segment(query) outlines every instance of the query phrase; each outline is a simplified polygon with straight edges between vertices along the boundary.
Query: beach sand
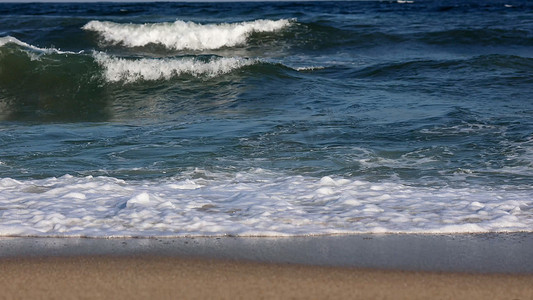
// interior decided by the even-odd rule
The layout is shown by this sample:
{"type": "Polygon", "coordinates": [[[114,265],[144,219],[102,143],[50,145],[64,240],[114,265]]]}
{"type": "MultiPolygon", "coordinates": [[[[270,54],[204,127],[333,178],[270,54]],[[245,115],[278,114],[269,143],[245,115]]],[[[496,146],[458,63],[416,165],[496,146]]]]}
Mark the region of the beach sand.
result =
{"type": "Polygon", "coordinates": [[[240,299],[448,299],[533,299],[532,234],[484,235],[402,235],[364,235],[328,237],[280,238],[220,238],[134,239],[22,238],[0,238],[0,299],[240,299]]]}
{"type": "Polygon", "coordinates": [[[533,275],[441,273],[406,271],[389,271],[335,267],[259,263],[187,258],[143,256],[137,257],[90,256],[72,257],[24,258],[9,258],[0,261],[0,287],[2,299],[163,299],[189,299],[193,298],[214,299],[278,299],[282,298],[317,299],[333,298],[340,299],[533,299],[533,275]]]}

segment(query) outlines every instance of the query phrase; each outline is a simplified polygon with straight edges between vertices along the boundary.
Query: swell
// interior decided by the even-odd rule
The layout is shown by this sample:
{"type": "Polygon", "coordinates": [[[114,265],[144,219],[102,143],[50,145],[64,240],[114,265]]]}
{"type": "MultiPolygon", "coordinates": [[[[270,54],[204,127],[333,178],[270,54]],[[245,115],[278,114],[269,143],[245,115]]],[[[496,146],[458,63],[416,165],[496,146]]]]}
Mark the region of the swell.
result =
{"type": "Polygon", "coordinates": [[[187,89],[187,86],[201,86],[203,82],[223,79],[226,75],[239,81],[253,77],[260,78],[271,77],[286,78],[288,73],[300,71],[281,64],[262,60],[237,57],[223,57],[215,55],[189,55],[158,58],[137,56],[119,56],[97,51],[76,53],[70,52],[62,52],[53,48],[39,48],[10,37],[0,39],[5,42],[0,48],[0,114],[0,118],[9,120],[90,121],[107,120],[110,116],[109,105],[117,99],[125,99],[124,95],[131,95],[132,90],[141,91],[145,89],[158,89],[162,91],[169,89],[187,89]]]}
{"type": "Polygon", "coordinates": [[[358,78],[366,78],[370,79],[381,78],[402,78],[406,79],[414,77],[435,76],[445,77],[452,73],[454,77],[460,78],[462,74],[473,76],[477,74],[504,75],[517,79],[530,80],[533,72],[533,58],[524,57],[509,55],[495,55],[484,55],[462,60],[427,60],[387,63],[366,67],[352,72],[351,75],[358,78]]]}
{"type": "Polygon", "coordinates": [[[412,43],[433,46],[449,46],[458,45],[481,46],[529,46],[533,45],[533,32],[526,29],[507,28],[455,28],[439,31],[424,31],[408,33],[397,30],[393,28],[386,28],[380,27],[370,24],[359,24],[348,26],[341,24],[335,26],[318,22],[300,23],[294,27],[294,36],[288,36],[293,42],[315,48],[324,48],[338,46],[377,47],[390,47],[391,44],[412,43]]]}
{"type": "Polygon", "coordinates": [[[440,31],[417,34],[414,35],[414,38],[426,44],[445,45],[453,45],[462,44],[466,45],[495,46],[511,45],[528,46],[533,45],[533,33],[526,30],[512,29],[491,28],[467,29],[455,29],[440,31]]]}
{"type": "Polygon", "coordinates": [[[314,22],[296,22],[289,28],[272,36],[264,35],[256,36],[252,34],[246,42],[248,46],[258,45],[263,46],[275,45],[298,51],[318,51],[326,49],[358,48],[365,49],[379,48],[383,47],[388,49],[393,45],[404,45],[408,46],[419,45],[426,47],[447,47],[454,46],[483,47],[490,46],[499,47],[508,46],[529,47],[533,45],[533,32],[526,29],[507,28],[455,28],[439,31],[426,31],[410,32],[400,31],[394,28],[386,28],[370,24],[357,24],[347,25],[340,23],[335,24],[328,22],[316,21],[314,22]]]}
{"type": "Polygon", "coordinates": [[[33,46],[21,49],[18,43],[10,43],[0,47],[0,102],[3,108],[0,118],[20,120],[22,119],[55,120],[59,115],[61,119],[74,119],[96,120],[105,117],[106,113],[103,108],[108,99],[102,86],[104,80],[100,74],[100,68],[90,56],[79,54],[74,55],[65,53],[60,53],[52,49],[41,49],[42,51],[33,51],[33,46]]]}
{"type": "Polygon", "coordinates": [[[487,84],[530,84],[533,72],[533,58],[505,55],[484,55],[462,60],[420,60],[379,64],[357,69],[340,66],[325,68],[293,68],[274,61],[237,57],[223,57],[215,55],[195,55],[173,56],[160,58],[137,56],[119,56],[97,51],[86,53],[63,52],[53,48],[39,48],[10,37],[0,38],[0,94],[1,118],[19,120],[104,120],[110,117],[108,109],[110,103],[130,92],[132,85],[137,90],[157,88],[163,90],[179,86],[184,89],[192,81],[198,83],[223,78],[241,82],[250,78],[285,80],[311,71],[329,77],[388,80],[397,78],[421,80],[451,77],[455,80],[470,80],[478,76],[487,84]]]}

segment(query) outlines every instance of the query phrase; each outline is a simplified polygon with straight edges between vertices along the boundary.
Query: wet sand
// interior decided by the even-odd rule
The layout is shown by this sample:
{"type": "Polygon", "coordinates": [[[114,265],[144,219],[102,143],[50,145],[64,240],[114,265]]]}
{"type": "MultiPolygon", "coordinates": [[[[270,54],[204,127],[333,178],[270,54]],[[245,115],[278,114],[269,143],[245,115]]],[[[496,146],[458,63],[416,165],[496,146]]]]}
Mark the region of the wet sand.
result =
{"type": "Polygon", "coordinates": [[[327,237],[281,238],[201,238],[155,239],[0,238],[0,299],[145,299],[149,297],[157,299],[277,299],[281,298],[314,299],[340,298],[357,299],[533,299],[533,267],[532,234],[487,234],[483,235],[366,235],[327,237]]]}

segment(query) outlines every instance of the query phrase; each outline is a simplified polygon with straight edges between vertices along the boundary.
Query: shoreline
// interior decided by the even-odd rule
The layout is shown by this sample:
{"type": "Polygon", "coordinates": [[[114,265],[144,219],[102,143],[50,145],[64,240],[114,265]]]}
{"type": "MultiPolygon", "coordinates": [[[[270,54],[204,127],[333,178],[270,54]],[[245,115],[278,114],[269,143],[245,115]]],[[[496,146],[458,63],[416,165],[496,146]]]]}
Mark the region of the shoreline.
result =
{"type": "Polygon", "coordinates": [[[8,258],[99,256],[131,257],[136,256],[177,257],[199,259],[210,259],[265,263],[339,267],[366,268],[386,270],[446,272],[487,273],[533,274],[533,233],[487,233],[483,234],[448,234],[438,235],[416,234],[368,234],[294,237],[193,237],[171,238],[68,238],[0,237],[0,260],[8,258]]]}
{"type": "Polygon", "coordinates": [[[375,299],[533,299],[533,233],[509,234],[455,235],[365,235],[277,238],[202,238],[150,239],[30,238],[0,238],[0,299],[56,299],[60,298],[79,299],[146,299],[150,297],[160,299],[326,299],[330,298],[375,299]]]}

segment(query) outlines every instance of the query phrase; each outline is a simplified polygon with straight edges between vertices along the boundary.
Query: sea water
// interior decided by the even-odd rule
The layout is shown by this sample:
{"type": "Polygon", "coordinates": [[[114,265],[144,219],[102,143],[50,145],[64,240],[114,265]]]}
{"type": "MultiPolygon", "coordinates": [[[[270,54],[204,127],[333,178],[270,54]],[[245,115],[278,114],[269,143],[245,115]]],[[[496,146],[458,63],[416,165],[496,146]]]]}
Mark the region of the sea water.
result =
{"type": "Polygon", "coordinates": [[[365,233],[456,233],[533,231],[533,4],[529,1],[455,1],[262,2],[208,3],[82,3],[0,4],[0,236],[79,236],[102,237],[139,236],[275,236],[365,233]]]}

